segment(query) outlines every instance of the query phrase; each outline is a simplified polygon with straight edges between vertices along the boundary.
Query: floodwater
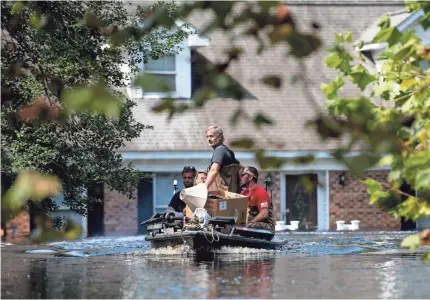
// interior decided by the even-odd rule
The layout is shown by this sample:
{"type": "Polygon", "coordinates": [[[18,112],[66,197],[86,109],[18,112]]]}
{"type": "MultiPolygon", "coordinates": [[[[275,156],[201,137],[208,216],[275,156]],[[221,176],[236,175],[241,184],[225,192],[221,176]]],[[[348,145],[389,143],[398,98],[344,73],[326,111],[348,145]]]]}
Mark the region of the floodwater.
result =
{"type": "Polygon", "coordinates": [[[11,253],[2,251],[14,245],[2,247],[1,298],[195,298],[391,298],[430,298],[430,265],[425,265],[421,262],[419,253],[412,253],[399,247],[400,240],[410,233],[399,232],[315,233],[298,233],[278,235],[290,241],[284,249],[277,251],[265,251],[242,248],[224,248],[211,255],[199,258],[184,246],[153,250],[142,236],[115,238],[96,238],[73,242],[52,243],[30,251],[11,253]]]}

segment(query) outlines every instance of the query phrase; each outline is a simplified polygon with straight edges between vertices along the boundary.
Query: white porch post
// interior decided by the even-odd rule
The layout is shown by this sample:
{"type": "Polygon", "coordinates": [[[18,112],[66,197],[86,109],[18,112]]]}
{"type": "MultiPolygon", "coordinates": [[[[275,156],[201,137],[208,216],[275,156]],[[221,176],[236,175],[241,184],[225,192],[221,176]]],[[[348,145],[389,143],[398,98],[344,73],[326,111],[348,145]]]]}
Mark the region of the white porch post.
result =
{"type": "Polygon", "coordinates": [[[285,172],[282,172],[281,170],[280,175],[280,215],[281,213],[280,220],[283,221],[287,221],[286,218],[286,182],[285,178],[286,176],[285,172]]]}

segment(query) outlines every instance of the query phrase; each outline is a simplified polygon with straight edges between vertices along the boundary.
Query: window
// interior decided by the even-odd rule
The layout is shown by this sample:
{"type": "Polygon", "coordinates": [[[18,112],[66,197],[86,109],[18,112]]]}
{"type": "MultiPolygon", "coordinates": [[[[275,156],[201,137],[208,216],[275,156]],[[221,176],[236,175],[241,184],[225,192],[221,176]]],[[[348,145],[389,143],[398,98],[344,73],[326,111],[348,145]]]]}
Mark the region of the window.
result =
{"type": "Polygon", "coordinates": [[[156,77],[168,87],[168,91],[162,90],[159,86],[155,86],[152,88],[144,90],[140,87],[132,88],[129,92],[130,98],[174,98],[191,99],[191,52],[189,47],[185,43],[181,45],[182,49],[179,53],[170,54],[162,57],[156,60],[151,59],[145,64],[141,64],[141,72],[143,73],[150,74],[156,77]]]}
{"type": "MultiPolygon", "coordinates": [[[[161,82],[162,82],[169,88],[168,92],[176,92],[176,55],[167,55],[156,60],[150,59],[144,66],[144,73],[153,75],[161,82]]],[[[156,86],[154,89],[145,91],[146,92],[156,92],[161,93],[166,91],[158,89],[158,91],[156,86]]]]}

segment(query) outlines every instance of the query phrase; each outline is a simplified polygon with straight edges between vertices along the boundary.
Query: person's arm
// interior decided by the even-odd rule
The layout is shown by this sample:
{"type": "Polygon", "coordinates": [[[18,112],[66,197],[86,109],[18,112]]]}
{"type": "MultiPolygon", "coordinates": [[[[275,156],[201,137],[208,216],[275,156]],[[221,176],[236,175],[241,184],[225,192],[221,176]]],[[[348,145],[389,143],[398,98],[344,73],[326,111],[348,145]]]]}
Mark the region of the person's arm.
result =
{"type": "Polygon", "coordinates": [[[250,222],[263,222],[268,220],[269,214],[270,202],[270,198],[268,194],[265,190],[258,187],[259,188],[257,193],[255,196],[257,199],[258,204],[259,214],[253,218],[250,222]]]}
{"type": "Polygon", "coordinates": [[[262,222],[267,220],[269,213],[269,209],[265,209],[267,208],[260,210],[259,214],[253,218],[253,219],[249,221],[249,223],[258,222],[262,222]]]}
{"type": "Polygon", "coordinates": [[[179,197],[179,192],[176,192],[172,197],[170,201],[166,210],[167,211],[173,211],[177,212],[177,210],[179,207],[180,206],[180,202],[178,201],[181,201],[179,197]]]}
{"type": "Polygon", "coordinates": [[[205,183],[206,186],[209,190],[209,188],[215,180],[216,177],[221,168],[221,165],[218,163],[213,163],[208,173],[205,183]]]}

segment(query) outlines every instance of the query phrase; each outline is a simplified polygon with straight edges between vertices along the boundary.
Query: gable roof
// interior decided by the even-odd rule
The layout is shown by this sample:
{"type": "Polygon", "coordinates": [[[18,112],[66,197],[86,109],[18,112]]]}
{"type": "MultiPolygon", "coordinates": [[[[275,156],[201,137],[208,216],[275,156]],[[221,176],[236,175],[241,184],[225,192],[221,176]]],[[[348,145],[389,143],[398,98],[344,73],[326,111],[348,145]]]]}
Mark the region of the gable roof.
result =
{"type": "MultiPolygon", "coordinates": [[[[330,82],[335,77],[335,72],[325,67],[324,62],[326,55],[325,49],[334,43],[335,33],[344,33],[350,30],[354,39],[358,39],[368,26],[378,20],[382,15],[402,8],[404,4],[398,1],[380,1],[380,5],[372,1],[341,2],[336,0],[334,4],[318,1],[288,1],[290,12],[294,15],[298,27],[303,31],[312,32],[312,22],[318,23],[321,27],[317,33],[323,43],[320,50],[304,61],[306,66],[308,87],[304,89],[300,83],[293,84],[291,79],[295,75],[304,75],[296,59],[286,56],[288,49],[277,46],[260,55],[256,55],[256,44],[251,38],[243,38],[235,45],[243,48],[244,53],[240,60],[233,63],[226,72],[255,98],[239,102],[231,99],[219,98],[209,101],[203,108],[176,115],[169,122],[166,114],[155,114],[150,110],[160,100],[137,100],[138,104],[134,111],[136,119],[145,124],[154,126],[154,130],[145,130],[138,139],[132,141],[121,151],[191,151],[210,150],[205,139],[205,129],[210,125],[217,124],[223,128],[227,144],[234,139],[245,136],[254,138],[258,145],[268,150],[327,150],[336,148],[336,143],[323,142],[312,128],[305,128],[304,123],[316,116],[317,108],[324,109],[325,96],[320,89],[320,84],[330,82]],[[229,118],[239,106],[249,115],[261,112],[270,117],[275,123],[271,126],[265,126],[259,130],[254,127],[251,121],[240,121],[236,127],[229,126],[229,118]],[[265,86],[259,79],[268,74],[277,74],[283,78],[283,86],[278,90],[265,86]],[[316,100],[317,106],[309,100],[309,94],[316,100]]],[[[212,63],[223,61],[226,57],[223,51],[232,44],[223,32],[217,31],[207,35],[211,44],[196,51],[212,63]]],[[[194,14],[187,20],[197,28],[202,28],[213,16],[199,12],[194,14]]],[[[355,96],[358,91],[345,85],[344,92],[347,96],[355,96]]],[[[176,100],[187,102],[191,100],[176,100]]]]}

